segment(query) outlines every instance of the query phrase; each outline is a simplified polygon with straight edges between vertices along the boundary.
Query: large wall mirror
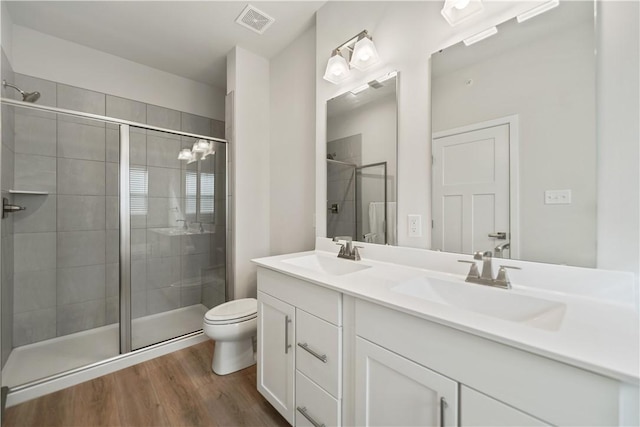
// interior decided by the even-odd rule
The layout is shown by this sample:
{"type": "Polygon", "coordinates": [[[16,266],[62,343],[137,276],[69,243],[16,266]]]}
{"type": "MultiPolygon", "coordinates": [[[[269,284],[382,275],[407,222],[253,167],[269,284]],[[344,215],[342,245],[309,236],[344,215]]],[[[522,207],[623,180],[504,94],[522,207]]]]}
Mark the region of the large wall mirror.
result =
{"type": "Polygon", "coordinates": [[[397,148],[397,73],[393,72],[373,80],[366,84],[327,101],[327,237],[349,236],[355,241],[393,245],[397,244],[396,226],[397,148]]]}
{"type": "Polygon", "coordinates": [[[500,257],[595,268],[596,262],[596,130],[594,3],[590,1],[561,2],[559,7],[519,24],[515,19],[499,25],[496,35],[469,46],[459,43],[432,55],[432,172],[432,249],[453,252],[469,253],[490,250],[500,257]]]}

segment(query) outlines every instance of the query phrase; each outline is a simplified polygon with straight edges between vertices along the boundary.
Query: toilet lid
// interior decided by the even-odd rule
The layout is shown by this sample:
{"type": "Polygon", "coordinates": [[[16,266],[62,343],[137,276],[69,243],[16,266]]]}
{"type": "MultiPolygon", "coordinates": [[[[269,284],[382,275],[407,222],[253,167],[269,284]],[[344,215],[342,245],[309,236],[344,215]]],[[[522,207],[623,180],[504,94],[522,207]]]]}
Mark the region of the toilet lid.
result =
{"type": "Polygon", "coordinates": [[[248,298],[244,299],[241,299],[230,301],[215,307],[206,312],[205,317],[205,321],[216,322],[225,321],[253,316],[255,316],[257,312],[257,300],[254,298],[248,298]]]}

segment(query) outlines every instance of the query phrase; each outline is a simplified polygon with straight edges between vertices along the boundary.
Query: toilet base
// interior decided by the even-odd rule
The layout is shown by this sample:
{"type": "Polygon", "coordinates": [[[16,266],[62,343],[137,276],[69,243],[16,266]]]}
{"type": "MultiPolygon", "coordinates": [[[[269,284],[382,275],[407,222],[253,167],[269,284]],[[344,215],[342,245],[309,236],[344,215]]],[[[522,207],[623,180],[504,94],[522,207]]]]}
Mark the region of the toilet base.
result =
{"type": "Polygon", "coordinates": [[[212,366],[212,371],[218,375],[225,375],[250,367],[256,363],[256,357],[254,352],[253,339],[252,337],[238,341],[216,341],[215,344],[212,366]]]}

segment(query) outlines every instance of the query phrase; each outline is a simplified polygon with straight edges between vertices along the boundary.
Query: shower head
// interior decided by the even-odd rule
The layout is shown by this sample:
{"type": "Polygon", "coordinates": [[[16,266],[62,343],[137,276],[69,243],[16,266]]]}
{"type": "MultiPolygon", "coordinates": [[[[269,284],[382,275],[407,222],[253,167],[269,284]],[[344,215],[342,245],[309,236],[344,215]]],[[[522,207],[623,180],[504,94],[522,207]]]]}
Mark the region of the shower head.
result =
{"type": "Polygon", "coordinates": [[[2,82],[3,87],[7,87],[8,86],[17,90],[20,92],[23,98],[23,101],[28,102],[34,103],[35,102],[40,98],[40,93],[36,91],[34,92],[25,92],[16,86],[9,83],[4,80],[2,82]]]}

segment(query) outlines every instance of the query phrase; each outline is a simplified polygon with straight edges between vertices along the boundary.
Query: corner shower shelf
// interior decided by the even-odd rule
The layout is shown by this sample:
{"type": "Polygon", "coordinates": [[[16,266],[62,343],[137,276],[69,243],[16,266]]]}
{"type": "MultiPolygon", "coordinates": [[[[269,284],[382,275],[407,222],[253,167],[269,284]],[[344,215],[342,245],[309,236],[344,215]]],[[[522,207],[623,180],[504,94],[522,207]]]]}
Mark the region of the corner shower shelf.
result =
{"type": "Polygon", "coordinates": [[[44,191],[37,191],[17,190],[9,190],[9,193],[12,194],[32,195],[48,195],[49,193],[50,192],[44,191]]]}

